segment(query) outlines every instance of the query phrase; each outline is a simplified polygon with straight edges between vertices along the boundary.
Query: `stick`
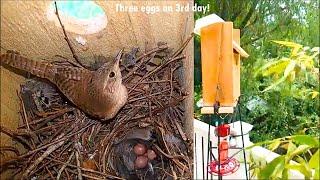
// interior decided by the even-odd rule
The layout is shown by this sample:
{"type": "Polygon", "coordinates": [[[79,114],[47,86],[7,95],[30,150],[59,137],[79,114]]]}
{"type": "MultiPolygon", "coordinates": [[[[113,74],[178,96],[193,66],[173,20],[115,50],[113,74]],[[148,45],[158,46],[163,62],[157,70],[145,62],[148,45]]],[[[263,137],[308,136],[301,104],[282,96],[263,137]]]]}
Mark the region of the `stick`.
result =
{"type": "Polygon", "coordinates": [[[21,96],[20,95],[18,91],[17,90],[17,95],[20,101],[21,107],[22,105],[23,114],[24,118],[23,118],[25,121],[25,123],[27,127],[28,131],[30,131],[30,127],[28,122],[28,118],[26,112],[24,103],[21,96]]]}
{"type": "MultiPolygon", "coordinates": [[[[59,110],[55,112],[51,115],[43,118],[40,118],[40,119],[29,122],[29,125],[34,125],[40,123],[42,124],[36,129],[42,128],[41,127],[50,121],[56,118],[74,110],[76,109],[72,108],[67,108],[65,109],[59,110]],[[42,121],[44,123],[41,123],[42,121]]],[[[25,124],[19,127],[20,128],[24,127],[26,126],[25,124]]]]}
{"type": "Polygon", "coordinates": [[[68,37],[63,24],[62,23],[59,15],[56,0],[55,2],[55,11],[56,9],[55,14],[56,14],[58,19],[63,31],[65,37],[65,41],[66,40],[70,50],[73,56],[73,57],[79,65],[76,66],[86,68],[79,60],[79,59],[75,52],[74,48],[73,48],[71,43],[68,37]]]}
{"type": "MultiPolygon", "coordinates": [[[[83,174],[83,176],[89,179],[100,180],[105,180],[105,178],[101,178],[92,176],[85,174],[83,174]]],[[[78,173],[72,170],[68,169],[66,169],[70,172],[75,174],[78,173]]]]}
{"type": "Polygon", "coordinates": [[[6,163],[12,163],[12,161],[15,161],[20,159],[31,155],[39,151],[55,144],[59,142],[64,141],[69,138],[84,131],[85,130],[92,125],[87,125],[89,126],[84,127],[80,130],[76,132],[72,133],[69,135],[67,135],[67,136],[60,139],[58,139],[53,142],[43,145],[40,147],[36,149],[30,151],[24,154],[9,161],[6,163]]]}
{"type": "Polygon", "coordinates": [[[77,147],[75,151],[77,165],[78,179],[78,180],[82,180],[82,173],[80,168],[81,166],[79,158],[79,151],[77,147]]]}
{"type": "Polygon", "coordinates": [[[25,139],[19,136],[23,136],[25,135],[31,137],[31,136],[30,132],[17,132],[9,129],[5,127],[0,125],[0,132],[1,132],[9,136],[14,139],[18,140],[20,142],[29,149],[33,149],[29,142],[25,139]]]}
{"type": "MultiPolygon", "coordinates": [[[[123,180],[123,178],[122,178],[108,174],[97,171],[91,169],[87,169],[82,167],[79,168],[83,171],[84,171],[97,174],[107,177],[114,179],[121,179],[123,180]]],[[[48,157],[45,158],[62,164],[63,164],[70,167],[76,168],[78,167],[69,163],[63,162],[59,160],[48,157]]]]}
{"type": "MultiPolygon", "coordinates": [[[[63,165],[59,171],[56,179],[59,180],[62,173],[67,166],[67,164],[63,164],[63,165]]],[[[67,161],[67,163],[70,163],[74,155],[74,152],[72,152],[72,153],[69,157],[67,161]]]]}
{"type": "Polygon", "coordinates": [[[155,149],[159,151],[159,152],[165,156],[170,159],[184,159],[184,156],[180,155],[177,155],[173,156],[166,153],[158,146],[156,145],[154,145],[155,149]]]}
{"type": "Polygon", "coordinates": [[[143,60],[129,72],[122,78],[125,79],[126,79],[136,72],[142,65],[144,63],[146,63],[150,61],[155,56],[156,52],[169,48],[168,47],[167,45],[160,45],[162,46],[158,46],[158,47],[153,49],[149,51],[137,58],[137,61],[141,59],[143,59],[147,57],[147,56],[151,56],[147,59],[148,60],[144,62],[143,60]]]}
{"type": "Polygon", "coordinates": [[[130,88],[132,88],[128,93],[132,92],[132,90],[136,88],[142,81],[148,77],[161,69],[162,69],[169,64],[177,60],[185,58],[185,56],[183,55],[181,56],[175,57],[171,59],[167,62],[159,66],[152,71],[148,73],[140,79],[139,80],[133,87],[130,88]]]}
{"type": "MultiPolygon", "coordinates": [[[[48,156],[54,151],[58,148],[63,145],[65,141],[62,141],[58,143],[50,146],[40,157],[36,160],[35,161],[23,174],[22,176],[26,178],[31,171],[39,164],[48,156]]],[[[64,134],[61,134],[58,138],[58,139],[64,136],[64,134]]]]}
{"type": "Polygon", "coordinates": [[[181,53],[182,53],[182,52],[188,44],[191,39],[193,38],[194,34],[193,32],[182,45],[172,56],[173,58],[176,57],[181,53]]]}

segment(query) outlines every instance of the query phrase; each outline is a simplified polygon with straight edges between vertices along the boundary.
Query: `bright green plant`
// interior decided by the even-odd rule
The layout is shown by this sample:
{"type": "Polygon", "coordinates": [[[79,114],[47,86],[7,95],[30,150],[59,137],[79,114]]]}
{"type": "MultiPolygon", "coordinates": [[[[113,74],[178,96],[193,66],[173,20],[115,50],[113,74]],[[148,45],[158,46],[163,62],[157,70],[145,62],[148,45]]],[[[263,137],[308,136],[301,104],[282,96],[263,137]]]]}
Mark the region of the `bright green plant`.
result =
{"type": "MultiPolygon", "coordinates": [[[[319,126],[319,115],[317,109],[318,107],[319,67],[317,60],[319,53],[319,48],[314,48],[304,47],[299,44],[283,41],[272,41],[288,48],[290,50],[280,53],[276,58],[260,60],[254,65],[255,72],[254,76],[257,80],[256,86],[258,86],[259,98],[264,99],[263,114],[259,113],[257,108],[248,116],[254,119],[256,128],[260,125],[262,134],[266,135],[271,134],[263,139],[285,136],[284,138],[279,138],[272,140],[264,141],[254,145],[266,145],[271,150],[281,154],[267,164],[262,164],[252,163],[251,166],[256,176],[260,179],[288,179],[288,170],[297,170],[305,176],[305,179],[319,179],[319,134],[318,130],[319,126]],[[286,136],[292,134],[299,134],[301,135],[286,136]],[[258,124],[257,119],[263,119],[258,124]],[[277,131],[282,133],[276,134],[277,131]],[[267,128],[263,129],[264,125],[267,128]]],[[[254,134],[259,135],[259,131],[254,134]]]]}
{"type": "MultiPolygon", "coordinates": [[[[288,174],[289,170],[294,170],[298,171],[304,175],[306,179],[319,179],[319,144],[318,137],[313,137],[306,135],[296,135],[294,136],[289,136],[259,143],[255,144],[253,147],[259,145],[266,145],[272,151],[280,148],[285,150],[285,153],[274,159],[270,162],[266,164],[261,164],[252,161],[251,165],[251,169],[253,169],[253,174],[260,179],[288,179],[288,174]]],[[[247,148],[250,149],[251,147],[247,148]]]]}
{"type": "Polygon", "coordinates": [[[254,125],[254,129],[251,134],[251,139],[255,142],[282,137],[295,134],[306,134],[318,136],[319,120],[319,94],[318,90],[319,84],[319,66],[318,62],[319,52],[319,48],[309,48],[295,43],[283,41],[272,41],[286,48],[279,48],[277,55],[272,58],[260,59],[256,61],[253,65],[248,68],[242,68],[242,76],[241,81],[244,93],[243,100],[243,106],[248,107],[254,98],[261,100],[263,104],[247,111],[242,111],[246,121],[254,125]]]}
{"type": "Polygon", "coordinates": [[[295,97],[301,98],[303,99],[307,97],[316,98],[319,94],[317,89],[319,84],[318,78],[319,74],[319,69],[316,65],[316,61],[319,53],[319,48],[317,47],[311,49],[308,47],[303,48],[303,46],[292,42],[280,41],[272,41],[278,44],[291,48],[288,56],[272,59],[256,71],[256,76],[260,74],[264,77],[270,77],[272,83],[261,92],[273,90],[283,90],[284,87],[278,87],[281,85],[288,86],[291,94],[295,97]]]}

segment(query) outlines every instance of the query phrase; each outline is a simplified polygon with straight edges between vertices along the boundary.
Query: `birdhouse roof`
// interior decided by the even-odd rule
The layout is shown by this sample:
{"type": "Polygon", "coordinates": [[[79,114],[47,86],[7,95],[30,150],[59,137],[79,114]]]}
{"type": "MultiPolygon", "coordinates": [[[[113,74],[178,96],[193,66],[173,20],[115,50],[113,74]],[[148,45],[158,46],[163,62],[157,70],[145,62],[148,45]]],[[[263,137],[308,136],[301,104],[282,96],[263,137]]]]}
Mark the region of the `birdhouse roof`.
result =
{"type": "MultiPolygon", "coordinates": [[[[200,36],[201,36],[201,32],[200,34],[201,28],[202,28],[212,24],[218,23],[225,22],[224,20],[215,14],[211,14],[211,15],[206,16],[197,20],[195,24],[194,33],[200,36]]],[[[235,51],[241,55],[239,56],[245,57],[245,58],[249,57],[249,54],[242,48],[241,47],[237,42],[233,41],[233,47],[234,51],[235,51]]]]}
{"type": "Polygon", "coordinates": [[[249,54],[242,48],[241,47],[239,44],[234,41],[233,42],[233,47],[234,51],[235,51],[241,55],[239,56],[245,57],[243,58],[248,58],[249,56],[249,54]]]}

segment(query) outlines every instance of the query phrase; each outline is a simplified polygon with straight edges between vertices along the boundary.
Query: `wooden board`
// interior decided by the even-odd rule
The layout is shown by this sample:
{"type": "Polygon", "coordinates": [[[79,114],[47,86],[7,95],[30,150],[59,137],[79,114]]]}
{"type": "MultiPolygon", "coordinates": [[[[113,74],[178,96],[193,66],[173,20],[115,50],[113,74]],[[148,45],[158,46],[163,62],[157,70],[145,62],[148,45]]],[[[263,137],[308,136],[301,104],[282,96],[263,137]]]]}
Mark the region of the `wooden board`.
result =
{"type": "Polygon", "coordinates": [[[238,99],[240,95],[240,54],[236,51],[234,51],[234,47],[233,42],[240,44],[240,30],[236,29],[233,29],[233,22],[220,22],[213,24],[201,28],[201,45],[202,67],[202,77],[203,95],[204,109],[201,111],[207,114],[212,111],[206,111],[206,107],[212,107],[218,102],[220,106],[231,107],[236,106],[238,99]]]}
{"type": "MultiPolygon", "coordinates": [[[[112,58],[122,47],[126,51],[130,51],[133,46],[143,49],[145,48],[146,43],[154,44],[160,41],[166,41],[170,47],[177,49],[186,37],[192,32],[193,26],[193,12],[180,13],[176,12],[170,13],[163,13],[147,14],[142,12],[132,13],[123,12],[123,13],[116,12],[116,4],[143,6],[158,6],[171,5],[174,7],[176,3],[185,4],[189,3],[193,5],[193,1],[108,1],[96,1],[102,8],[106,14],[108,20],[106,28],[96,34],[81,35],[87,42],[85,47],[77,43],[74,39],[80,35],[71,32],[67,32],[78,54],[84,62],[91,61],[90,57],[96,54],[101,54],[112,58]]],[[[8,50],[15,50],[28,57],[37,60],[46,60],[51,61],[55,55],[60,55],[71,59],[72,56],[62,33],[62,29],[47,18],[47,11],[52,1],[1,1],[1,54],[8,50]]],[[[19,84],[23,82],[24,77],[11,72],[1,67],[1,124],[11,128],[17,128],[19,104],[16,92],[19,88],[19,84]]],[[[190,138],[192,140],[193,98],[193,43],[191,42],[186,50],[187,58],[187,62],[185,62],[184,75],[186,89],[190,95],[185,101],[186,109],[186,128],[190,138]]],[[[1,141],[5,137],[1,133],[1,141]]]]}

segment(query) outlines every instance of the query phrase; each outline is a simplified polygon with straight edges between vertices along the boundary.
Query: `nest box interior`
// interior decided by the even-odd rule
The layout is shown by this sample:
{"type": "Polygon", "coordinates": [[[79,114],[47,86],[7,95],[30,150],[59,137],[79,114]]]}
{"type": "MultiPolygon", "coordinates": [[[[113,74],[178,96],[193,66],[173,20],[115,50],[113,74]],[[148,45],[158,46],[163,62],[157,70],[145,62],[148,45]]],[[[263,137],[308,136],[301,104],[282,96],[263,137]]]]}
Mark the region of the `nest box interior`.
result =
{"type": "MultiPolygon", "coordinates": [[[[153,2],[141,1],[132,2],[124,1],[97,1],[93,3],[89,13],[80,14],[73,10],[72,4],[65,5],[60,9],[59,4],[58,6],[62,16],[66,15],[69,17],[62,17],[62,21],[66,28],[68,35],[77,54],[85,63],[90,61],[90,57],[96,54],[101,54],[107,57],[114,57],[119,50],[123,48],[126,51],[130,51],[132,47],[141,47],[142,50],[148,44],[155,44],[160,41],[167,42],[170,47],[177,49],[185,39],[192,32],[193,22],[193,13],[188,12],[186,13],[176,12],[168,13],[160,12],[152,14],[141,12],[130,13],[126,12],[116,12],[116,4],[143,6],[147,5],[152,6],[172,5],[173,7],[178,1],[151,1],[153,2]]],[[[31,59],[37,60],[52,61],[57,54],[72,60],[72,55],[64,38],[62,29],[57,22],[57,17],[52,12],[52,1],[1,1],[1,53],[5,53],[8,50],[14,50],[31,59]]],[[[20,117],[19,111],[20,107],[19,99],[17,95],[20,88],[20,84],[24,82],[26,77],[23,73],[17,73],[2,67],[1,68],[1,125],[13,129],[17,128],[20,117]]],[[[186,110],[185,114],[186,118],[185,127],[188,135],[192,140],[192,133],[193,99],[192,95],[193,91],[193,45],[191,42],[186,50],[186,60],[184,63],[184,78],[186,89],[190,95],[185,101],[186,110]]],[[[1,134],[1,145],[12,144],[11,140],[5,135],[1,134]]],[[[190,3],[186,1],[183,2],[179,1],[179,4],[190,3]]],[[[81,8],[81,5],[75,4],[76,8],[81,8]]]]}

